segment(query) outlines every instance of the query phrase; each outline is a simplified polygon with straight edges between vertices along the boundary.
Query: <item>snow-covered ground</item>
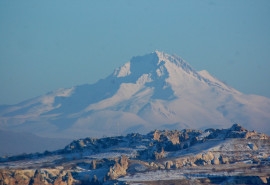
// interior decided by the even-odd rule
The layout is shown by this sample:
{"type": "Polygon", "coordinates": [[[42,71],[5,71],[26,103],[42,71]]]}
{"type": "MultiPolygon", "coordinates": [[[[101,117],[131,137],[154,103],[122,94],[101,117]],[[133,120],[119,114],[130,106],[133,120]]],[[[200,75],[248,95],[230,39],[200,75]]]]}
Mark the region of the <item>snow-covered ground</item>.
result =
{"type": "Polygon", "coordinates": [[[118,180],[121,181],[125,181],[130,182],[134,181],[138,182],[147,181],[169,180],[189,179],[193,179],[207,177],[216,177],[235,176],[240,174],[243,172],[227,172],[225,171],[221,172],[205,171],[196,170],[184,169],[179,169],[175,170],[160,170],[147,172],[141,173],[137,173],[133,175],[128,175],[124,177],[119,178],[118,180]]]}

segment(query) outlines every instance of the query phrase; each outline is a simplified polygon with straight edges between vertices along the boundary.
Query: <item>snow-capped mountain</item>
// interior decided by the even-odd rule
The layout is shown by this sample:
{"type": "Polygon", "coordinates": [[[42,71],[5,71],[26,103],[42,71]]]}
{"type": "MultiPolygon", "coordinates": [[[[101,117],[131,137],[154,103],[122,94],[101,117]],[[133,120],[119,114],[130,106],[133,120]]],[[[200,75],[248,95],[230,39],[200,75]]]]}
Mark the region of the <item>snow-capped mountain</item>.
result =
{"type": "Polygon", "coordinates": [[[67,89],[60,89],[42,96],[25,101],[16,105],[0,107],[0,128],[8,130],[25,131],[32,132],[40,136],[53,137],[67,137],[72,138],[76,137],[112,135],[124,134],[130,132],[145,132],[155,129],[192,128],[201,129],[209,127],[222,128],[228,127],[233,123],[238,123],[247,128],[270,133],[270,99],[261,96],[251,95],[246,95],[221,82],[206,71],[196,71],[187,63],[179,57],[170,55],[159,51],[154,52],[143,56],[134,57],[107,77],[93,84],[89,84],[77,86],[67,89]]]}

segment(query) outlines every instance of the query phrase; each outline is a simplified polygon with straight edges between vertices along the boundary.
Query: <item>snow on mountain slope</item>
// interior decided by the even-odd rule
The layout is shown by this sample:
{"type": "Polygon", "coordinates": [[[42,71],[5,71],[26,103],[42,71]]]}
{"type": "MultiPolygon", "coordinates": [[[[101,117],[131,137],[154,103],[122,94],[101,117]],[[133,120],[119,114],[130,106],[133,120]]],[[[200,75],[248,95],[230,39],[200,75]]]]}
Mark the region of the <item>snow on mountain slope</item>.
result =
{"type": "Polygon", "coordinates": [[[197,72],[187,63],[179,57],[157,51],[146,55],[135,57],[121,67],[117,69],[108,77],[93,84],[80,85],[69,89],[61,89],[19,104],[7,107],[0,108],[0,124],[1,128],[19,131],[29,131],[42,136],[51,137],[80,137],[124,134],[128,132],[146,132],[153,129],[194,128],[200,129],[208,127],[225,128],[236,122],[250,129],[254,129],[270,133],[270,129],[269,125],[270,121],[270,100],[264,97],[253,95],[245,95],[221,82],[206,71],[197,72]]]}

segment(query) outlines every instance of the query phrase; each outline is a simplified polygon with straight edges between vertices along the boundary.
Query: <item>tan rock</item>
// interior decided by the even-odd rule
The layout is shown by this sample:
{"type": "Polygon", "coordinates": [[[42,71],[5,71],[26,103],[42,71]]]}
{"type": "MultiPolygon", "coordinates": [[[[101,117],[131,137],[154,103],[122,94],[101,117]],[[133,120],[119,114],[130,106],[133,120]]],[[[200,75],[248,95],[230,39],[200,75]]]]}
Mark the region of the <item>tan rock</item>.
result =
{"type": "Polygon", "coordinates": [[[220,163],[219,159],[215,157],[216,158],[212,159],[211,163],[214,165],[219,165],[220,163]]]}
{"type": "Polygon", "coordinates": [[[117,179],[118,177],[126,175],[126,171],[128,167],[128,157],[123,155],[124,156],[121,156],[120,160],[116,160],[116,161],[113,167],[110,167],[109,171],[107,175],[107,176],[110,180],[117,179]]]}
{"type": "Polygon", "coordinates": [[[220,159],[221,163],[224,164],[229,164],[229,158],[227,157],[221,156],[220,159]]]}
{"type": "Polygon", "coordinates": [[[163,148],[162,148],[161,152],[154,152],[154,156],[155,160],[161,159],[165,157],[165,152],[163,148]]]}
{"type": "Polygon", "coordinates": [[[172,165],[173,167],[173,162],[171,161],[167,161],[165,164],[165,168],[167,169],[171,169],[172,165]]]}
{"type": "Polygon", "coordinates": [[[257,148],[256,144],[252,143],[248,143],[248,147],[252,150],[256,150],[254,151],[258,150],[258,146],[257,148]]]}
{"type": "Polygon", "coordinates": [[[67,185],[65,181],[64,183],[62,180],[62,176],[59,175],[55,181],[54,181],[53,185],[67,185]]]}
{"type": "Polygon", "coordinates": [[[214,156],[212,152],[207,152],[207,153],[202,155],[202,159],[206,161],[210,161],[214,159],[214,156]]]}
{"type": "Polygon", "coordinates": [[[269,177],[265,176],[262,176],[264,177],[259,177],[262,182],[266,184],[270,183],[268,182],[268,178],[270,181],[270,177],[268,176],[269,177]]]}
{"type": "Polygon", "coordinates": [[[160,132],[157,130],[155,130],[153,134],[153,139],[159,141],[160,137],[160,132]]]}
{"type": "Polygon", "coordinates": [[[174,145],[181,143],[180,142],[179,137],[179,133],[176,131],[172,131],[168,133],[167,134],[167,135],[169,139],[172,143],[174,145]]]}

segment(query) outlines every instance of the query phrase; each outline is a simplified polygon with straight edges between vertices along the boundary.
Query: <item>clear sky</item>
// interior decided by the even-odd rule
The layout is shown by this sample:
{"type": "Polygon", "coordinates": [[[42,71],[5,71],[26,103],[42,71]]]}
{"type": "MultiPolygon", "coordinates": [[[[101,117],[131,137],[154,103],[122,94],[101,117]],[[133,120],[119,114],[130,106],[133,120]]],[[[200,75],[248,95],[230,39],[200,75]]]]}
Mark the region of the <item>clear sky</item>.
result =
{"type": "Polygon", "coordinates": [[[103,78],[112,73],[114,69],[128,61],[132,56],[143,55],[158,50],[177,55],[182,57],[197,70],[205,69],[218,78],[238,90],[247,94],[256,94],[270,97],[270,0],[264,0],[135,0],[116,0],[112,1],[106,0],[83,0],[77,1],[61,0],[35,1],[37,0],[11,1],[0,0],[0,104],[12,104],[41,95],[56,89],[95,82],[99,79],[103,78]]]}

